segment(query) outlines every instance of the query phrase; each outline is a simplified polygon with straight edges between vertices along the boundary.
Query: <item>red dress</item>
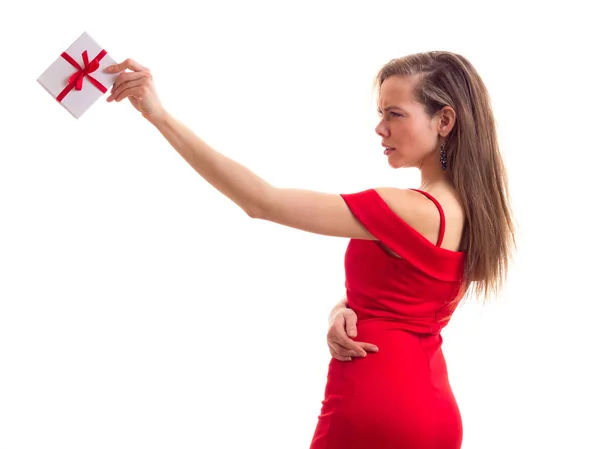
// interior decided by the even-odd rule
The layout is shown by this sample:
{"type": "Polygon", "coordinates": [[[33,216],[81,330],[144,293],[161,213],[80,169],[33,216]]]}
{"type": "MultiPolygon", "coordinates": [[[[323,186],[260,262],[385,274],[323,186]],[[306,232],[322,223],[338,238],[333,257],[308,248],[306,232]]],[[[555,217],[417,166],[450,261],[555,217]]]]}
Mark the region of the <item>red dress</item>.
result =
{"type": "Polygon", "coordinates": [[[434,245],[394,213],[374,188],[362,192],[342,195],[352,213],[379,241],[350,239],[345,256],[346,285],[348,304],[358,315],[358,340],[375,344],[380,351],[346,362],[331,359],[322,407],[310,449],[459,449],[462,441],[462,419],[448,379],[440,331],[446,326],[455,308],[452,301],[461,295],[465,253],[451,251],[440,247],[445,231],[444,213],[439,203],[428,193],[417,190],[435,203],[440,212],[441,222],[438,243],[434,245]],[[395,257],[384,250],[381,244],[403,258],[395,257]]]}

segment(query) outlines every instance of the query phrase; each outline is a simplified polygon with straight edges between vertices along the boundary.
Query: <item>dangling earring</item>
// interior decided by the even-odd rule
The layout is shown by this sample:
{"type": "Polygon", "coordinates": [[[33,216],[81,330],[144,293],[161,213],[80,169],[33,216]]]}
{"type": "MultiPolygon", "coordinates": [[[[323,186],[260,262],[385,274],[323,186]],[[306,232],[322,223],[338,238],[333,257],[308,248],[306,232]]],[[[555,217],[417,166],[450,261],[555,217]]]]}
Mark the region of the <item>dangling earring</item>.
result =
{"type": "Polygon", "coordinates": [[[443,170],[446,170],[447,168],[447,160],[445,148],[445,143],[443,143],[440,148],[440,162],[443,170]]]}

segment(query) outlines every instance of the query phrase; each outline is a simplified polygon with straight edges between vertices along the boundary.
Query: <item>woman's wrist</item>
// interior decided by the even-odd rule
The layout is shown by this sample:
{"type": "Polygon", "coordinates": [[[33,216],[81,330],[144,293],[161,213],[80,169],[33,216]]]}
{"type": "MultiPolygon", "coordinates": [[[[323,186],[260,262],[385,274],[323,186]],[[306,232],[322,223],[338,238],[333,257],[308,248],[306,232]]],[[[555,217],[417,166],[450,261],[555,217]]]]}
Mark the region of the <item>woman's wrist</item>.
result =
{"type": "Polygon", "coordinates": [[[144,118],[150,122],[153,125],[158,128],[159,128],[166,123],[169,117],[169,115],[167,111],[163,109],[160,110],[160,111],[148,114],[143,114],[144,118]]]}
{"type": "Polygon", "coordinates": [[[334,306],[331,311],[329,317],[329,323],[331,324],[337,314],[342,310],[346,309],[347,307],[347,298],[344,298],[334,306]]]}

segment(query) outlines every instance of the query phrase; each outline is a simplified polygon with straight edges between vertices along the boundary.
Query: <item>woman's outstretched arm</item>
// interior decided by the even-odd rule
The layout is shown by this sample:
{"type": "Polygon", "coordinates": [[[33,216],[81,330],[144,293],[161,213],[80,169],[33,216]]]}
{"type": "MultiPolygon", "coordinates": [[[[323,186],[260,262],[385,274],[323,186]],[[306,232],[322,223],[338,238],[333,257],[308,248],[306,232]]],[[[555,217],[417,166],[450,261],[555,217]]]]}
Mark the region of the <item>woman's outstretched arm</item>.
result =
{"type": "Polygon", "coordinates": [[[353,215],[340,195],[307,190],[275,187],[244,166],[212,148],[191,130],[165,110],[159,100],[149,70],[129,58],[123,63],[108,67],[107,71],[113,73],[121,72],[107,100],[119,102],[127,97],[132,104],[147,120],[151,122],[180,155],[209,183],[234,202],[251,217],[270,221],[309,232],[325,235],[361,239],[375,239],[353,215]]]}

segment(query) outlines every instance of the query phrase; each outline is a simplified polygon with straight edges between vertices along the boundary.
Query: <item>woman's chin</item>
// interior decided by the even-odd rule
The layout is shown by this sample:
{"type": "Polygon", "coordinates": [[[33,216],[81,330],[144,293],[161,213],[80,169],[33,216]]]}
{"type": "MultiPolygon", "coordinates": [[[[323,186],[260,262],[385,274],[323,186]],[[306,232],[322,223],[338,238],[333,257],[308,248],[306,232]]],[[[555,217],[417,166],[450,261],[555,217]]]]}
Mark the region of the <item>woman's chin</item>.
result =
{"type": "Polygon", "coordinates": [[[395,169],[404,168],[405,166],[405,164],[400,161],[390,158],[388,161],[388,165],[392,168],[395,169]]]}

